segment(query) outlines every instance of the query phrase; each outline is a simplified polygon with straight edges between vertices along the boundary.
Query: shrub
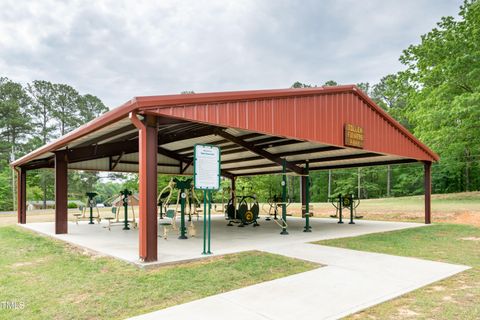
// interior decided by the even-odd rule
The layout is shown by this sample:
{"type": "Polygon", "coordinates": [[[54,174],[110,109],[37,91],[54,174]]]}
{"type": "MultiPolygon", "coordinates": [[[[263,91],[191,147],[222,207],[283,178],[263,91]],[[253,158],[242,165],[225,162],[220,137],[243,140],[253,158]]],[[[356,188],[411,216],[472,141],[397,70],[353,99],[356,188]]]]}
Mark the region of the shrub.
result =
{"type": "Polygon", "coordinates": [[[69,202],[68,204],[68,208],[73,209],[73,208],[77,208],[79,206],[77,204],[73,202],[69,202]]]}

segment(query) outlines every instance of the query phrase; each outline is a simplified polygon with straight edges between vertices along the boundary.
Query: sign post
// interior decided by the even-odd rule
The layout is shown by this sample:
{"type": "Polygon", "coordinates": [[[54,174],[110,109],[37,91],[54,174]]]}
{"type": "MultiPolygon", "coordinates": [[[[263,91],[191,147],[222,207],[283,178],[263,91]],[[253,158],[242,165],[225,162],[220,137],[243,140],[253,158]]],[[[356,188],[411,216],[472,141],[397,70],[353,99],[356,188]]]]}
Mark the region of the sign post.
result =
{"type": "Polygon", "coordinates": [[[218,190],[220,187],[220,148],[212,145],[196,144],[194,147],[194,188],[197,190],[203,190],[204,194],[204,212],[203,245],[203,250],[202,254],[211,254],[211,236],[211,212],[212,190],[218,190]],[[208,208],[208,217],[207,214],[207,206],[208,208]]]}

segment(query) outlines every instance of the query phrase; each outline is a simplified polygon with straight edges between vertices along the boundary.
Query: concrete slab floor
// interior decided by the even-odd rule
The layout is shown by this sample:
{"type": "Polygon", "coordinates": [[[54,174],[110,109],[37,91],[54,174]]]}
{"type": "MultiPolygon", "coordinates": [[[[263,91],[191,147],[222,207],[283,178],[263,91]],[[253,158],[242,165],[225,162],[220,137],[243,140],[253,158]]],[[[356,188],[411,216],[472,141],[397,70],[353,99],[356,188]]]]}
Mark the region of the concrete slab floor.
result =
{"type": "MultiPolygon", "coordinates": [[[[229,227],[223,216],[216,215],[212,217],[211,236],[211,249],[214,255],[220,255],[250,250],[265,250],[290,244],[310,242],[318,240],[356,236],[364,234],[389,231],[422,226],[424,224],[412,223],[376,221],[357,220],[355,225],[344,224],[338,225],[336,219],[311,218],[312,233],[303,233],[304,219],[293,217],[288,217],[288,235],[280,235],[281,228],[272,220],[268,221],[261,218],[259,227],[247,226],[240,228],[236,226],[229,227]]],[[[27,223],[24,227],[93,251],[142,266],[148,266],[185,261],[204,258],[205,256],[201,254],[203,245],[203,221],[194,219],[197,236],[184,240],[179,240],[177,231],[170,231],[167,241],[161,237],[163,228],[159,226],[158,251],[158,261],[153,263],[141,263],[138,259],[138,229],[122,230],[122,226],[113,226],[110,232],[106,227],[106,221],[99,224],[90,225],[83,221],[77,224],[70,222],[68,228],[68,234],[54,235],[54,223],[50,222],[42,223],[27,223]]]]}

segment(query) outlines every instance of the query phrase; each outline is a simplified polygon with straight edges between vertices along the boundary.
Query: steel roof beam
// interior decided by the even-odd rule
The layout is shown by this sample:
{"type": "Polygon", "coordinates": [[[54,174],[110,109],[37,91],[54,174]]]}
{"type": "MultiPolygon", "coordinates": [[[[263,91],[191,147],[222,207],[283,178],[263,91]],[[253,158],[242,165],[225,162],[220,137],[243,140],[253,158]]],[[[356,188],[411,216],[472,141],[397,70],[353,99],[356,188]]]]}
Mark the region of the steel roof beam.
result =
{"type": "MultiPolygon", "coordinates": [[[[281,138],[280,137],[281,141],[275,141],[271,143],[270,142],[266,142],[257,144],[255,143],[255,146],[263,149],[267,149],[272,147],[288,145],[300,143],[302,143],[302,141],[288,140],[281,138]]],[[[236,146],[238,147],[236,148],[229,148],[229,150],[225,152],[222,151],[222,155],[234,154],[237,153],[247,151],[245,148],[236,146]]],[[[257,141],[252,141],[252,143],[253,143],[257,141]]],[[[277,140],[279,139],[277,136],[277,140]]]]}
{"type": "MultiPolygon", "coordinates": [[[[263,149],[256,146],[253,142],[249,142],[245,141],[240,138],[234,136],[220,129],[217,133],[224,138],[232,142],[241,146],[246,149],[263,157],[279,165],[282,165],[284,160],[281,158],[271,154],[263,149]]],[[[304,169],[286,161],[286,166],[289,170],[294,172],[298,174],[303,174],[304,169]]]]}
{"type": "Polygon", "coordinates": [[[164,125],[160,126],[158,132],[159,135],[163,134],[165,132],[169,132],[167,131],[172,130],[172,128],[184,126],[184,123],[175,123],[177,124],[164,125]]]}
{"type": "MultiPolygon", "coordinates": [[[[132,161],[122,160],[118,162],[120,163],[118,164],[126,164],[137,165],[140,163],[136,161],[132,161]]],[[[166,163],[157,163],[158,166],[173,167],[178,167],[178,164],[166,163]]]]}
{"type": "Polygon", "coordinates": [[[259,164],[246,166],[230,168],[230,170],[235,171],[239,171],[251,169],[269,168],[273,167],[277,167],[280,165],[276,163],[265,163],[263,164],[259,164]]]}
{"type": "MultiPolygon", "coordinates": [[[[325,146],[323,147],[313,148],[300,150],[288,151],[277,153],[275,154],[282,157],[284,157],[293,156],[305,154],[319,153],[332,151],[341,150],[345,148],[333,146],[325,146]]],[[[302,160],[302,162],[296,162],[299,163],[304,163],[305,161],[306,160],[302,160]]]]}
{"type": "Polygon", "coordinates": [[[132,124],[130,124],[126,126],[101,135],[90,140],[84,142],[76,146],[75,147],[75,148],[79,148],[92,145],[108,139],[119,135],[136,129],[132,124]]]}
{"type": "Polygon", "coordinates": [[[135,132],[128,134],[125,135],[112,140],[108,141],[108,143],[122,142],[129,141],[129,140],[138,138],[138,131],[135,131],[135,132]]]}
{"type": "Polygon", "coordinates": [[[188,167],[192,165],[193,161],[193,159],[191,160],[183,166],[183,164],[181,161],[180,165],[181,163],[181,168],[180,173],[184,174],[183,173],[188,169],[188,167]]]}
{"type": "MultiPolygon", "coordinates": [[[[236,145],[228,145],[226,146],[221,147],[220,146],[222,155],[232,153],[236,153],[238,149],[238,146],[236,145]]],[[[183,155],[192,157],[193,155],[193,146],[190,148],[192,151],[183,154],[183,155]]],[[[239,150],[245,151],[247,151],[243,148],[242,148],[239,150]]]]}
{"type": "Polygon", "coordinates": [[[266,144],[268,145],[262,146],[262,148],[266,149],[278,147],[284,146],[288,146],[292,144],[303,143],[306,141],[292,140],[281,140],[283,141],[279,141],[266,144]]]}
{"type": "Polygon", "coordinates": [[[396,164],[402,164],[419,162],[418,160],[412,159],[401,159],[397,160],[391,160],[375,162],[357,163],[352,164],[336,165],[331,166],[315,167],[310,167],[310,170],[323,170],[338,169],[349,168],[366,167],[383,165],[396,164]]]}
{"type": "Polygon", "coordinates": [[[120,162],[122,158],[125,153],[123,151],[113,163],[112,162],[112,157],[109,158],[109,165],[110,163],[109,167],[110,171],[113,171],[119,163],[120,162]]]}
{"type": "MultiPolygon", "coordinates": [[[[193,146],[189,146],[191,147],[180,148],[182,149],[177,149],[174,151],[180,153],[184,152],[189,151],[186,155],[193,155],[193,146]]],[[[241,135],[240,138],[245,139],[251,139],[257,137],[262,136],[262,134],[256,133],[251,133],[249,134],[241,135]]],[[[225,139],[221,139],[210,143],[208,144],[216,145],[223,144],[231,141],[225,139]]],[[[234,144],[230,144],[222,147],[222,153],[224,149],[225,150],[229,150],[234,148],[235,147],[237,148],[238,146],[234,144]]]]}
{"type": "MultiPolygon", "coordinates": [[[[299,155],[310,153],[315,153],[333,151],[342,149],[344,148],[332,146],[325,146],[327,147],[323,147],[307,149],[277,153],[272,154],[279,157],[299,155]]],[[[222,164],[229,164],[233,163],[242,162],[252,161],[264,159],[263,157],[259,156],[252,156],[254,157],[250,157],[238,159],[234,159],[222,161],[222,164]]],[[[298,163],[300,163],[304,162],[304,160],[302,160],[298,163]]]]}
{"type": "MultiPolygon", "coordinates": [[[[311,159],[309,159],[309,163],[317,163],[335,161],[360,159],[372,157],[379,157],[384,155],[376,153],[368,152],[370,153],[360,153],[347,155],[343,155],[327,157],[311,159]]],[[[306,160],[296,160],[291,162],[297,164],[305,163],[306,160]]]]}
{"type": "MultiPolygon", "coordinates": [[[[226,164],[230,164],[234,163],[243,162],[259,160],[265,159],[263,157],[259,156],[251,156],[253,157],[249,157],[237,159],[226,160],[222,161],[222,165],[226,164]]],[[[223,151],[222,154],[223,156],[223,151]]]]}
{"type": "MultiPolygon", "coordinates": [[[[303,143],[303,141],[290,140],[286,140],[282,139],[282,141],[279,141],[270,143],[266,143],[255,145],[263,149],[273,148],[273,147],[289,145],[294,144],[303,143]]],[[[232,149],[225,152],[222,152],[222,156],[223,155],[233,154],[246,151],[249,151],[242,147],[238,147],[236,148],[232,148],[232,149]]]]}
{"type": "MultiPolygon", "coordinates": [[[[309,170],[311,171],[328,170],[341,169],[361,167],[365,167],[385,165],[394,164],[402,164],[415,163],[420,161],[413,159],[400,159],[398,160],[393,160],[374,162],[368,162],[349,164],[341,165],[337,165],[317,167],[310,167],[309,170]]],[[[272,174],[279,174],[283,172],[280,170],[274,170],[270,171],[259,172],[249,173],[243,173],[235,174],[236,177],[245,176],[263,175],[272,174]]]]}
{"type": "Polygon", "coordinates": [[[138,140],[129,140],[131,141],[123,142],[108,143],[97,145],[78,148],[67,149],[66,155],[67,155],[69,163],[72,163],[91,160],[113,156],[116,156],[125,153],[125,154],[138,152],[138,140]]]}
{"type": "Polygon", "coordinates": [[[164,117],[156,115],[157,117],[157,123],[159,126],[168,125],[174,125],[187,123],[190,121],[178,119],[166,117],[164,117]]]}
{"type": "MultiPolygon", "coordinates": [[[[163,144],[194,138],[205,136],[212,134],[214,130],[212,127],[205,126],[204,128],[192,131],[184,129],[179,129],[182,133],[172,132],[168,132],[168,129],[164,134],[162,129],[159,132],[159,140],[161,140],[163,144]]],[[[138,131],[119,137],[109,142],[113,142],[128,141],[138,137],[138,131]]],[[[173,126],[180,126],[185,123],[178,123],[173,126]]]]}
{"type": "Polygon", "coordinates": [[[39,160],[35,160],[24,166],[22,167],[26,170],[32,170],[46,168],[53,168],[54,166],[54,157],[52,156],[47,158],[39,160]]]}
{"type": "Polygon", "coordinates": [[[216,129],[213,127],[207,127],[200,129],[191,131],[187,130],[184,130],[180,133],[168,133],[161,135],[159,135],[159,145],[164,145],[172,142],[176,142],[184,140],[206,136],[214,134],[216,129]]]}
{"type": "MultiPolygon", "coordinates": [[[[327,162],[334,161],[346,160],[355,159],[361,159],[371,157],[377,157],[382,155],[375,153],[366,153],[362,154],[357,154],[345,155],[330,157],[326,157],[307,160],[311,163],[327,162]]],[[[274,163],[270,163],[266,164],[261,164],[246,166],[239,167],[235,167],[235,171],[250,169],[255,169],[271,167],[278,166],[278,164],[274,163]]],[[[290,161],[290,163],[295,164],[302,164],[307,161],[303,158],[302,160],[290,161]]],[[[279,156],[279,154],[272,154],[276,156],[279,156]]],[[[224,164],[226,162],[221,162],[224,164]]]]}

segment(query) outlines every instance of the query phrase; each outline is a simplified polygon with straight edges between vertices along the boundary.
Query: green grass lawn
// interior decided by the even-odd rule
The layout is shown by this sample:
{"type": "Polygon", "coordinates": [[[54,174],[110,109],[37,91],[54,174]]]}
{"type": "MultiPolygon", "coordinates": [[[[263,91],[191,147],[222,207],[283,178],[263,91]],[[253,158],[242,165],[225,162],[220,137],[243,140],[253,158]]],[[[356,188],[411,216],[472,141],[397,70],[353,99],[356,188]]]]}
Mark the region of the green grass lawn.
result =
{"type": "Polygon", "coordinates": [[[385,233],[381,233],[349,238],[321,241],[317,244],[335,246],[345,248],[427,259],[471,266],[471,269],[449,278],[412,292],[393,300],[371,308],[350,317],[352,319],[480,319],[480,228],[465,225],[439,224],[427,227],[410,229],[385,233]]]}
{"type": "MultiPolygon", "coordinates": [[[[397,197],[370,199],[362,199],[357,209],[357,214],[364,217],[365,220],[378,220],[399,221],[424,222],[424,195],[419,196],[397,197]]],[[[434,222],[439,222],[465,224],[472,224],[480,227],[480,191],[469,192],[446,194],[432,194],[432,218],[434,222]]],[[[314,217],[328,217],[336,212],[331,203],[312,203],[314,217]]],[[[298,216],[301,214],[301,203],[293,203],[287,209],[288,213],[298,216]]],[[[348,210],[343,213],[348,215],[348,210]]]]}
{"type": "Polygon", "coordinates": [[[25,304],[24,309],[16,310],[0,309],[0,319],[121,319],[198,299],[203,297],[313,269],[319,265],[272,254],[252,252],[224,256],[182,265],[164,267],[153,270],[144,270],[114,259],[88,255],[61,242],[37,235],[19,228],[10,226],[0,228],[0,301],[14,301],[25,304]]]}

